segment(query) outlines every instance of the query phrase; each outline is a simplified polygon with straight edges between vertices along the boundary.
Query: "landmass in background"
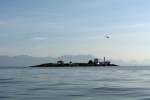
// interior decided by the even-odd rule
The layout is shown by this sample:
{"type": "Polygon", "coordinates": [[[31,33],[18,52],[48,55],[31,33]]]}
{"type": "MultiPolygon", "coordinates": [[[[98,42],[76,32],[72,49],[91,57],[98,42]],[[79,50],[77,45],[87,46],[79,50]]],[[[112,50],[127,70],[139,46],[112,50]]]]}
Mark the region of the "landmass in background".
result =
{"type": "MultiPolygon", "coordinates": [[[[59,60],[63,60],[65,63],[69,63],[71,60],[72,62],[85,63],[89,61],[89,60],[93,60],[98,57],[95,57],[92,55],[65,55],[57,57],[34,57],[26,55],[22,55],[10,57],[6,55],[1,55],[0,58],[0,67],[16,67],[21,66],[19,67],[27,66],[31,66],[40,64],[45,63],[55,63],[59,60]]],[[[120,59],[121,60],[111,59],[107,59],[107,58],[106,56],[106,60],[118,65],[123,66],[146,66],[150,65],[150,59],[145,60],[141,61],[132,60],[130,61],[124,61],[120,59]]],[[[99,61],[103,61],[103,57],[97,59],[99,59],[99,61]]]]}

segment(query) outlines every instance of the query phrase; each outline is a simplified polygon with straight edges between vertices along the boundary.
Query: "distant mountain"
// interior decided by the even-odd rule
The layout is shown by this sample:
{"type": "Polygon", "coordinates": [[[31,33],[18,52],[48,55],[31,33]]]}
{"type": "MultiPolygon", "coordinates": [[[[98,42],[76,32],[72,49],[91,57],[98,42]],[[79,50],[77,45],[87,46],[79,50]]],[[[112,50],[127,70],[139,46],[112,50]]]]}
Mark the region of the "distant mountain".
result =
{"type": "MultiPolygon", "coordinates": [[[[4,67],[7,66],[5,67],[16,66],[30,66],[46,63],[52,62],[50,63],[55,63],[59,60],[63,60],[65,63],[69,63],[71,60],[74,64],[74,62],[84,63],[85,61],[85,63],[89,61],[90,60],[95,60],[93,59],[97,58],[92,55],[65,55],[57,57],[34,57],[26,55],[22,55],[10,57],[6,55],[1,55],[0,58],[0,67],[4,67]]],[[[128,62],[122,61],[124,60],[120,60],[108,59],[106,57],[106,61],[110,61],[113,63],[111,64],[116,64],[122,66],[130,66],[141,65],[145,66],[146,65],[150,65],[150,59],[144,60],[139,62],[135,60],[132,60],[128,62]]],[[[102,62],[103,60],[104,59],[100,59],[98,60],[102,62]]]]}
{"type": "Polygon", "coordinates": [[[58,57],[34,57],[26,55],[22,55],[10,57],[6,55],[1,55],[0,58],[0,67],[3,67],[8,66],[6,67],[13,66],[31,66],[41,64],[43,63],[47,63],[52,62],[50,63],[55,63],[59,60],[63,60],[65,63],[69,63],[70,61],[75,62],[89,62],[87,61],[95,59],[95,57],[91,55],[66,55],[58,57]]]}
{"type": "Polygon", "coordinates": [[[128,61],[118,60],[111,59],[110,61],[113,63],[114,63],[121,66],[131,66],[140,65],[136,60],[132,60],[127,62],[128,61]]]}
{"type": "Polygon", "coordinates": [[[150,59],[146,59],[139,62],[142,64],[143,65],[150,65],[150,59]]]}
{"type": "Polygon", "coordinates": [[[135,60],[128,61],[118,60],[111,59],[110,61],[113,63],[114,63],[118,65],[125,66],[150,66],[150,59],[143,60],[139,61],[135,60]]]}
{"type": "Polygon", "coordinates": [[[33,57],[25,55],[22,55],[18,56],[11,57],[7,56],[0,56],[0,67],[11,66],[29,66],[39,64],[48,62],[49,59],[51,59],[51,57],[33,57]]]}

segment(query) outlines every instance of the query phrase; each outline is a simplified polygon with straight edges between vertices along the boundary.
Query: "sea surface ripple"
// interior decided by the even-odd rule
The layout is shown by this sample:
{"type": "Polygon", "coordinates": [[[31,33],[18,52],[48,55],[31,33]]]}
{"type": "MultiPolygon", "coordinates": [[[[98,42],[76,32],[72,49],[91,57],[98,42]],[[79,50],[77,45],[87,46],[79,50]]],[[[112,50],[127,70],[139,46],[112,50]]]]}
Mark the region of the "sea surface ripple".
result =
{"type": "Polygon", "coordinates": [[[69,67],[43,68],[21,67],[0,67],[0,100],[150,100],[150,66],[122,66],[118,67],[69,67]]]}

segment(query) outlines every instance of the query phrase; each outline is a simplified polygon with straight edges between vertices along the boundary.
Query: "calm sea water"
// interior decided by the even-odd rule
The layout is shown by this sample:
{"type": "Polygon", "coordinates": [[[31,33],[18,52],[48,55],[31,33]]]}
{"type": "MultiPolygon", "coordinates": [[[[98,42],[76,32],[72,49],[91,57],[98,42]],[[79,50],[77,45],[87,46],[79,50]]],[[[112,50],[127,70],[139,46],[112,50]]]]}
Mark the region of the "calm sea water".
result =
{"type": "Polygon", "coordinates": [[[136,66],[132,67],[127,67],[123,66],[121,67],[81,67],[73,68],[75,67],[43,68],[20,67],[1,67],[0,70],[0,100],[150,100],[150,66],[144,67],[141,66],[137,67],[136,66]]]}

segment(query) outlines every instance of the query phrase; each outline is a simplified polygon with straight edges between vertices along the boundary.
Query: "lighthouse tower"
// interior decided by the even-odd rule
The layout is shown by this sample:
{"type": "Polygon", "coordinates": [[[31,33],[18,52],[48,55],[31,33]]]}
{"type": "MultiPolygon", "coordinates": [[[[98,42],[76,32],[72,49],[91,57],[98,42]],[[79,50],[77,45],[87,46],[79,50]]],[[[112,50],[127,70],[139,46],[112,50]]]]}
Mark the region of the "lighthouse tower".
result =
{"type": "Polygon", "coordinates": [[[104,59],[104,64],[106,61],[105,60],[105,56],[104,59]]]}

